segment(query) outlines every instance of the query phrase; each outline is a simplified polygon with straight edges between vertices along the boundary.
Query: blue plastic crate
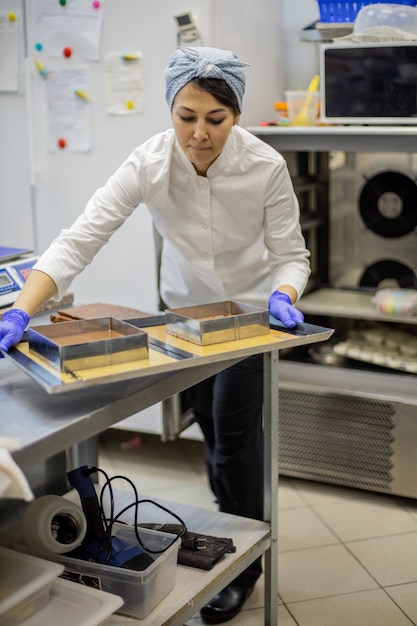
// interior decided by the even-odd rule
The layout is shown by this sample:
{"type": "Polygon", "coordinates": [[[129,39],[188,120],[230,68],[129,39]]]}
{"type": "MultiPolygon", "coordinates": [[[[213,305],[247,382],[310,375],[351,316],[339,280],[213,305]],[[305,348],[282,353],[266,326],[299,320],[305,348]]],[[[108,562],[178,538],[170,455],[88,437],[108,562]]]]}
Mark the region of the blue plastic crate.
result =
{"type": "MultiPolygon", "coordinates": [[[[355,0],[318,0],[320,13],[320,21],[326,23],[337,22],[335,23],[348,22],[354,22],[354,21],[359,10],[365,6],[373,4],[389,4],[391,3],[386,3],[381,0],[365,0],[361,1],[355,0]]],[[[417,0],[395,0],[395,4],[399,4],[411,6],[416,6],[417,0]]]]}

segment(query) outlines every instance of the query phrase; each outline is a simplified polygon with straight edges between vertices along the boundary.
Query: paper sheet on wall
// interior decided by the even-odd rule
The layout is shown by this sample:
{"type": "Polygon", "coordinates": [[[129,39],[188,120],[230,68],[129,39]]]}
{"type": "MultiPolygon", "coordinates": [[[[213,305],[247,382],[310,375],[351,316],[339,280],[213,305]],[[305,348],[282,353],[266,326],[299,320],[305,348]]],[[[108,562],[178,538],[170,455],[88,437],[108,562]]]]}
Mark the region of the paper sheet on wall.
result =
{"type": "Polygon", "coordinates": [[[107,55],[105,59],[104,81],[105,95],[105,107],[106,113],[114,115],[128,115],[144,113],[144,93],[142,63],[142,54],[137,51],[119,54],[115,53],[107,55]]]}
{"type": "Polygon", "coordinates": [[[46,82],[47,114],[47,132],[48,136],[47,145],[49,151],[63,150],[83,152],[91,150],[90,107],[88,96],[88,74],[86,68],[71,68],[67,69],[54,69],[49,71],[46,82]]]}
{"type": "Polygon", "coordinates": [[[33,52],[36,46],[42,46],[42,52],[49,56],[62,56],[64,48],[70,48],[74,54],[84,59],[97,61],[99,57],[99,46],[103,12],[103,0],[95,2],[91,0],[67,0],[63,6],[56,0],[32,0],[32,29],[31,34],[32,48],[33,52]]]}
{"type": "Polygon", "coordinates": [[[0,67],[0,92],[13,92],[18,91],[18,74],[19,26],[19,16],[9,11],[0,11],[0,56],[1,60],[0,67]]]}

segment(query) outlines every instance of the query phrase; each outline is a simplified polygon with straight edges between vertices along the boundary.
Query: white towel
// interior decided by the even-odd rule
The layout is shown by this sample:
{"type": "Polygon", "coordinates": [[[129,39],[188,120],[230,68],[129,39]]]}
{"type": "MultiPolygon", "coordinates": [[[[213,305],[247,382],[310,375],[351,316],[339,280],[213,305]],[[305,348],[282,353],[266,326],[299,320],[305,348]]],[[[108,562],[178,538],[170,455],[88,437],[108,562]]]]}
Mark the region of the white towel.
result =
{"type": "Polygon", "coordinates": [[[0,497],[5,498],[17,498],[29,501],[34,499],[34,495],[24,474],[14,460],[11,454],[12,451],[19,448],[20,444],[19,440],[10,438],[0,437],[0,497]]]}

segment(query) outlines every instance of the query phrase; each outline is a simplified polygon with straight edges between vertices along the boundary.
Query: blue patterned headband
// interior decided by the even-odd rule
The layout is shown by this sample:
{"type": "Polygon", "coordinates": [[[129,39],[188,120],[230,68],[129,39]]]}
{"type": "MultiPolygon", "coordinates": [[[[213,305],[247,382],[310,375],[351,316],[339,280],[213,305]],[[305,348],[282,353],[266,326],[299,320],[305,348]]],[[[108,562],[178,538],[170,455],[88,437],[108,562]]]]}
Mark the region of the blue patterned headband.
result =
{"type": "Polygon", "coordinates": [[[241,62],[233,52],[209,47],[183,47],[177,49],[170,57],[165,71],[166,87],[166,100],[171,111],[177,93],[194,78],[212,78],[224,80],[233,91],[237,99],[240,111],[242,107],[242,101],[245,89],[245,75],[243,70],[248,64],[241,62]]]}

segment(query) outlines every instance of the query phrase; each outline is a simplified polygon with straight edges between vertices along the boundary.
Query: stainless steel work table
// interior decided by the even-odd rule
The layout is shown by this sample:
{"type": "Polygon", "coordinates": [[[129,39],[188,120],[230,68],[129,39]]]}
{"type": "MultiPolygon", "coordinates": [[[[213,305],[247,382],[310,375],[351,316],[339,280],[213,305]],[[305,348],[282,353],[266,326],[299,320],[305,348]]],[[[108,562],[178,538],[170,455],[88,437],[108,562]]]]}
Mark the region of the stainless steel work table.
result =
{"type": "MultiPolygon", "coordinates": [[[[79,384],[57,393],[48,393],[20,367],[8,358],[0,359],[0,402],[2,418],[0,436],[18,438],[22,446],[12,454],[14,459],[23,470],[99,433],[113,424],[206,378],[253,354],[264,353],[264,387],[265,501],[263,522],[189,507],[170,504],[185,520],[193,519],[193,530],[219,536],[232,536],[237,549],[234,554],[229,554],[209,572],[178,566],[175,588],[147,618],[145,623],[160,626],[170,624],[181,626],[197,612],[202,606],[260,555],[265,554],[265,625],[275,626],[277,621],[278,556],[277,543],[278,441],[278,367],[280,350],[325,340],[332,334],[331,330],[304,324],[295,332],[272,330],[270,335],[200,347],[164,334],[164,327],[157,328],[159,341],[163,335],[167,345],[172,342],[187,352],[194,351],[192,359],[174,359],[170,362],[142,368],[124,380],[109,381],[104,378],[97,384],[79,384]]],[[[133,624],[136,620],[115,615],[114,624],[133,624]]]]}

